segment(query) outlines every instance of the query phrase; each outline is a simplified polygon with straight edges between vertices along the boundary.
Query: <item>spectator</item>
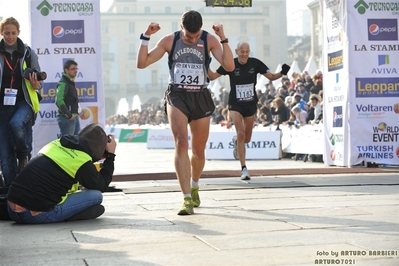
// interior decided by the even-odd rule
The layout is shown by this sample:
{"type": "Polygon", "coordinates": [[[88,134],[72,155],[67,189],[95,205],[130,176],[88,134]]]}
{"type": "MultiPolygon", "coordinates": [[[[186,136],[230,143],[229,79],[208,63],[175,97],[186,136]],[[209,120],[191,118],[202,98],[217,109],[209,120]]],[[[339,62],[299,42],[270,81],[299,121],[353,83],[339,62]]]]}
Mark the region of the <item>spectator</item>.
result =
{"type": "Polygon", "coordinates": [[[288,96],[288,92],[287,89],[285,85],[282,86],[277,89],[277,93],[274,98],[277,97],[281,97],[284,101],[287,96],[288,96]]]}
{"type": "Polygon", "coordinates": [[[264,103],[258,110],[258,123],[265,127],[271,125],[273,122],[273,118],[271,112],[271,104],[273,101],[273,99],[267,99],[264,103]]]}
{"type": "Polygon", "coordinates": [[[0,104],[0,134],[2,142],[0,146],[0,157],[2,173],[4,178],[4,184],[7,186],[11,184],[16,176],[26,165],[31,151],[32,141],[32,128],[35,115],[40,109],[38,93],[34,90],[39,90],[42,86],[35,72],[30,72],[27,77],[24,69],[31,68],[40,71],[40,68],[37,54],[18,37],[20,33],[20,24],[14,17],[7,17],[0,24],[0,32],[3,37],[0,43],[0,79],[1,83],[0,104]]]}
{"type": "Polygon", "coordinates": [[[296,87],[296,81],[298,77],[298,73],[294,72],[293,72],[291,76],[290,84],[288,88],[291,89],[295,89],[296,87]]]}
{"type": "Polygon", "coordinates": [[[310,89],[310,93],[313,94],[319,94],[319,92],[323,89],[322,86],[322,81],[320,80],[316,80],[314,84],[310,89]]]}
{"type": "Polygon", "coordinates": [[[220,104],[222,108],[225,108],[227,105],[228,104],[229,92],[225,87],[221,87],[220,90],[221,94],[220,92],[220,104]]]}
{"type": "Polygon", "coordinates": [[[309,124],[309,120],[310,121],[315,119],[314,112],[314,106],[313,108],[310,104],[306,104],[305,109],[306,107],[307,114],[306,123],[309,124]]]}
{"type": "Polygon", "coordinates": [[[297,91],[299,91],[300,92],[302,96],[302,100],[306,102],[310,101],[309,100],[309,95],[308,91],[306,91],[304,84],[300,82],[300,83],[297,84],[297,91]]]}
{"type": "Polygon", "coordinates": [[[306,120],[307,116],[307,112],[303,110],[297,105],[295,105],[292,109],[293,114],[294,114],[296,119],[295,121],[295,125],[299,126],[303,126],[307,124],[306,120]]]}
{"type": "Polygon", "coordinates": [[[322,112],[320,104],[320,101],[318,95],[314,94],[312,94],[310,98],[310,107],[314,109],[313,113],[314,111],[313,119],[308,119],[308,123],[313,125],[317,123],[315,122],[318,121],[321,113],[322,112]]]}
{"type": "Polygon", "coordinates": [[[283,123],[284,122],[288,121],[290,114],[288,107],[284,104],[283,100],[279,97],[278,97],[274,99],[272,103],[271,112],[272,116],[274,116],[274,123],[275,125],[279,125],[283,123]]]}
{"type": "Polygon", "coordinates": [[[293,96],[286,96],[284,102],[285,100],[285,105],[288,106],[290,106],[293,101],[293,96]]]}
{"type": "Polygon", "coordinates": [[[78,65],[75,61],[70,59],[65,62],[63,68],[64,73],[63,74],[57,85],[56,101],[55,102],[58,108],[57,120],[61,135],[62,136],[69,134],[72,135],[76,135],[80,131],[79,108],[79,100],[75,84],[75,79],[77,75],[78,71],[78,65]]]}
{"type": "Polygon", "coordinates": [[[309,93],[310,93],[310,89],[315,85],[312,79],[309,75],[306,75],[305,78],[305,84],[304,82],[305,90],[309,93]]]}
{"type": "Polygon", "coordinates": [[[306,102],[303,100],[302,99],[302,94],[300,92],[296,92],[294,95],[294,99],[293,103],[295,103],[299,105],[302,110],[306,111],[305,104],[306,106],[306,102]]]}
{"type": "Polygon", "coordinates": [[[272,96],[274,98],[275,98],[277,93],[276,89],[272,83],[269,83],[268,89],[266,90],[266,94],[272,96]]]}

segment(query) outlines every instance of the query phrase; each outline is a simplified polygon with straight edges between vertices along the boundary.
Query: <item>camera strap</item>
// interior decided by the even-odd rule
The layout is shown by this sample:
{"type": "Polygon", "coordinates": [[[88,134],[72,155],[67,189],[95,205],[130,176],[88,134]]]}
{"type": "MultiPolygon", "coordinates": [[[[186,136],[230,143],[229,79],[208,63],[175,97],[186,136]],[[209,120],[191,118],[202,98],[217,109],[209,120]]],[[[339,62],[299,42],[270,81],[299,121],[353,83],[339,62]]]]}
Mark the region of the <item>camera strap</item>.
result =
{"type": "Polygon", "coordinates": [[[15,73],[15,69],[17,68],[20,58],[18,58],[14,67],[13,68],[7,58],[7,56],[5,56],[4,59],[8,68],[10,69],[12,74],[10,84],[10,88],[12,88],[14,81],[15,73]]]}

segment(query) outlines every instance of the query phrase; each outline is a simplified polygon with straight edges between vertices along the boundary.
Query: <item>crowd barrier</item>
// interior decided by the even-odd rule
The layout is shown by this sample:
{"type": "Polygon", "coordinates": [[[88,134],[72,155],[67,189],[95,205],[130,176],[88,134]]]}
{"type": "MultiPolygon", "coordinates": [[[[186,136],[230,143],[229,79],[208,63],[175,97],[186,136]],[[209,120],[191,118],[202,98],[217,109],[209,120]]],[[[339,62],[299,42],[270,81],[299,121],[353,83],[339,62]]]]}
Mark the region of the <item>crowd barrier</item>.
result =
{"type": "MultiPolygon", "coordinates": [[[[246,159],[279,159],[280,149],[280,133],[277,131],[254,131],[250,142],[246,144],[246,159]]],[[[234,145],[232,138],[236,135],[235,131],[220,132],[216,132],[210,131],[208,141],[206,147],[206,159],[210,160],[214,159],[223,160],[234,159],[233,153],[234,145]]]]}
{"type": "MultiPolygon", "coordinates": [[[[286,153],[313,154],[323,154],[324,145],[323,138],[323,125],[306,125],[299,128],[292,126],[280,126],[280,130],[276,130],[276,127],[265,127],[259,126],[254,128],[251,140],[246,146],[246,159],[279,159],[281,150],[286,153]]],[[[122,125],[117,125],[113,127],[106,127],[106,132],[112,134],[122,142],[147,142],[147,149],[174,149],[174,144],[173,136],[168,125],[154,126],[144,126],[134,125],[130,126],[122,125]]],[[[206,147],[206,158],[210,160],[214,159],[223,160],[234,159],[233,154],[233,144],[232,137],[236,134],[234,128],[228,129],[219,125],[211,125],[208,141],[206,147]]]]}
{"type": "Polygon", "coordinates": [[[309,154],[322,155],[324,150],[324,132],[322,123],[317,125],[306,125],[302,127],[298,128],[291,126],[280,126],[282,136],[281,137],[282,146],[282,150],[287,153],[300,154],[309,154]]]}

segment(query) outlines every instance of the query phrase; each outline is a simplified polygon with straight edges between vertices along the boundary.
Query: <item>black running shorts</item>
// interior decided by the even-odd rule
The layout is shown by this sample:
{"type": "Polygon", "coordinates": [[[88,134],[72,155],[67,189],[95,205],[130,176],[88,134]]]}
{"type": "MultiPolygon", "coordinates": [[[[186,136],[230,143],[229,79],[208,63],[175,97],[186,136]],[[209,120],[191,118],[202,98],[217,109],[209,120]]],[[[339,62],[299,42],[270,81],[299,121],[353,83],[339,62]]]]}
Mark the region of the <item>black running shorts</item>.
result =
{"type": "Polygon", "coordinates": [[[188,122],[212,115],[215,109],[215,105],[212,98],[211,94],[209,90],[205,88],[200,92],[196,92],[172,91],[172,85],[169,85],[167,90],[166,90],[164,99],[165,111],[166,113],[166,103],[177,108],[188,118],[188,122]]]}
{"type": "Polygon", "coordinates": [[[240,113],[243,117],[248,117],[252,116],[256,113],[257,109],[257,108],[256,104],[251,103],[253,104],[241,105],[229,105],[229,110],[232,111],[236,111],[240,113]]]}

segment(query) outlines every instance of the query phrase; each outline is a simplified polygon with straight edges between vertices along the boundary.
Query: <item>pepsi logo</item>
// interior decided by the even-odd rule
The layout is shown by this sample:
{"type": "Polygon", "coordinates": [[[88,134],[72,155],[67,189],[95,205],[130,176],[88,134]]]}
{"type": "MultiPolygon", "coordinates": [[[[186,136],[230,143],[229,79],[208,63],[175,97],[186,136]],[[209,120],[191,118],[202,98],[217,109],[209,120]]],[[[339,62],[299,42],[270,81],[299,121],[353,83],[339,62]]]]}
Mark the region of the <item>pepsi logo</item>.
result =
{"type": "Polygon", "coordinates": [[[333,121],[335,121],[339,119],[342,119],[342,114],[337,114],[339,113],[335,112],[333,114],[333,121]]]}
{"type": "Polygon", "coordinates": [[[64,36],[65,32],[64,28],[60,26],[57,26],[53,28],[53,35],[57,38],[62,38],[64,36]]]}
{"type": "Polygon", "coordinates": [[[51,21],[51,40],[53,44],[58,43],[85,43],[85,31],[84,20],[58,20],[56,21],[51,21]]]}
{"type": "Polygon", "coordinates": [[[397,41],[398,39],[397,24],[397,19],[368,19],[367,22],[368,36],[368,40],[385,41],[397,41]]]}
{"type": "Polygon", "coordinates": [[[336,155],[335,150],[331,150],[330,154],[330,158],[334,161],[336,160],[336,155]]]}
{"type": "Polygon", "coordinates": [[[377,36],[380,30],[379,26],[377,24],[373,24],[369,26],[369,30],[370,34],[375,36],[376,34],[377,36]]]}

